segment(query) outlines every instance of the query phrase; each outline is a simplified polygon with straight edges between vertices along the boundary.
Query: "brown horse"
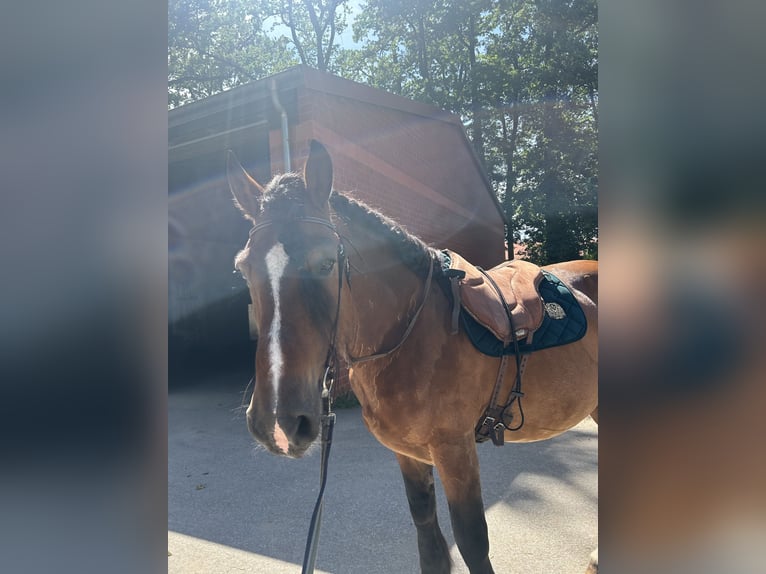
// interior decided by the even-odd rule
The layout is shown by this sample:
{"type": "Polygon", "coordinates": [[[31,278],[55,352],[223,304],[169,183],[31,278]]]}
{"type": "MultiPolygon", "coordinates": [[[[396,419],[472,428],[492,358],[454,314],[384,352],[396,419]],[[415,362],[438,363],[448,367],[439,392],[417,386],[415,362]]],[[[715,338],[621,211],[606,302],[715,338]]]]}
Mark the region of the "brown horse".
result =
{"type": "MultiPolygon", "coordinates": [[[[436,466],[445,490],[456,543],[471,573],[490,573],[489,544],[483,505],[474,429],[490,398],[501,360],[479,353],[462,331],[450,334],[451,301],[437,252],[382,215],[332,189],[332,162],[323,145],[313,141],[303,175],[285,174],[275,177],[265,189],[249,176],[230,153],[228,171],[229,184],[239,208],[255,224],[245,247],[234,262],[248,283],[253,306],[252,318],[261,337],[255,356],[256,383],[247,414],[248,427],[253,436],[275,454],[300,457],[316,439],[320,426],[321,403],[319,386],[329,350],[334,347],[340,360],[350,365],[350,384],[361,404],[364,420],[373,435],[397,455],[417,533],[421,572],[450,572],[449,550],[437,521],[433,471],[436,466]],[[339,255],[345,247],[347,259],[339,255]]],[[[505,431],[505,441],[526,442],[550,438],[566,431],[591,414],[597,415],[597,262],[573,261],[545,267],[569,286],[585,312],[589,328],[578,342],[537,352],[530,356],[523,376],[525,425],[517,432],[505,431]]],[[[505,381],[514,381],[516,365],[510,360],[505,381]]]]}

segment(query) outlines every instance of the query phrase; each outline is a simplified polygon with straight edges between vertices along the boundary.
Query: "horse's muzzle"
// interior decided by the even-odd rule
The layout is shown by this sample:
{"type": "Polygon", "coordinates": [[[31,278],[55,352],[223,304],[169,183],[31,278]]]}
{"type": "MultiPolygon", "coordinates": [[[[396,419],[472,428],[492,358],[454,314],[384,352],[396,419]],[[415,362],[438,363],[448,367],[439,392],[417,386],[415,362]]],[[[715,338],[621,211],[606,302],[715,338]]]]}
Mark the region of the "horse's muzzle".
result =
{"type": "Polygon", "coordinates": [[[257,416],[249,409],[247,413],[247,426],[253,437],[273,454],[298,458],[303,455],[317,438],[320,430],[320,418],[319,413],[311,414],[304,412],[280,412],[276,418],[270,413],[266,416],[257,416]]]}

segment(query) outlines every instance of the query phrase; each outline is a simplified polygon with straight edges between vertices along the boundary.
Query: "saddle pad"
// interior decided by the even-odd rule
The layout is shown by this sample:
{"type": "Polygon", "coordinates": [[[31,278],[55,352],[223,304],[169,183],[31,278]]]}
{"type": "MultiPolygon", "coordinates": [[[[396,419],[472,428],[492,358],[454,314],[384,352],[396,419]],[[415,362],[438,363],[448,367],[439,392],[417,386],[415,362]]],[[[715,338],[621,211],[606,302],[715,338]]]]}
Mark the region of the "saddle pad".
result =
{"type": "MultiPolygon", "coordinates": [[[[543,301],[544,315],[541,327],[534,333],[531,345],[525,341],[519,341],[519,352],[523,354],[575,342],[583,337],[587,330],[587,321],[582,309],[572,293],[562,281],[547,271],[542,271],[543,277],[538,288],[543,301]]],[[[506,345],[462,308],[460,315],[461,323],[473,345],[484,354],[495,357],[514,354],[513,343],[506,345]]]]}

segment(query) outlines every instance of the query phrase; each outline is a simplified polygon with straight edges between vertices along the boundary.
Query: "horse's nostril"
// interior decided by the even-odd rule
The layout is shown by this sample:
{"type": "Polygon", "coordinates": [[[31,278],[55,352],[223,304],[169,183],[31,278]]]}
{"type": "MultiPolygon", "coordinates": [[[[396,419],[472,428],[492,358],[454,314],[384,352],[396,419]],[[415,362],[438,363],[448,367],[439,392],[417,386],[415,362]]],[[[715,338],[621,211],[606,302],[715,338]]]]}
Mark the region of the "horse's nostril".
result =
{"type": "Polygon", "coordinates": [[[305,438],[313,438],[314,434],[314,426],[315,426],[309,418],[305,416],[298,416],[298,423],[296,433],[298,437],[305,438]]]}

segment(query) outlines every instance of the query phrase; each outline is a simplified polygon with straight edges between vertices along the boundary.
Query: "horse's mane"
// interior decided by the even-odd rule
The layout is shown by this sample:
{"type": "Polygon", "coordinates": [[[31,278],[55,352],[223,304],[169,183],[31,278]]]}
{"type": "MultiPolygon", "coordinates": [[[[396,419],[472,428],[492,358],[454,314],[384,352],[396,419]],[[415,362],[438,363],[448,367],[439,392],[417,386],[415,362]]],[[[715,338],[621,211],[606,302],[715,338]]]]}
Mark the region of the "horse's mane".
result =
{"type": "Polygon", "coordinates": [[[382,238],[389,240],[405,264],[420,276],[428,269],[428,265],[436,259],[436,251],[421,240],[408,232],[394,221],[363,203],[349,197],[341,192],[333,191],[330,197],[330,204],[337,215],[347,223],[362,223],[365,229],[382,238]]]}

